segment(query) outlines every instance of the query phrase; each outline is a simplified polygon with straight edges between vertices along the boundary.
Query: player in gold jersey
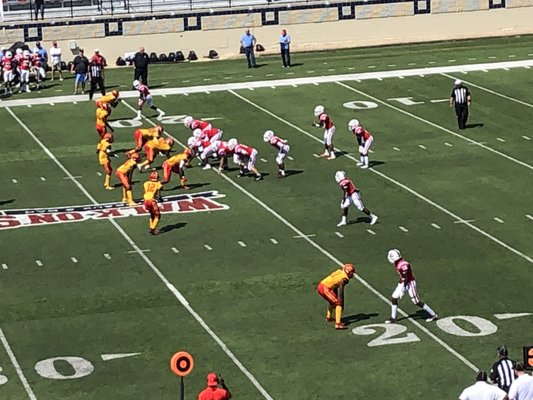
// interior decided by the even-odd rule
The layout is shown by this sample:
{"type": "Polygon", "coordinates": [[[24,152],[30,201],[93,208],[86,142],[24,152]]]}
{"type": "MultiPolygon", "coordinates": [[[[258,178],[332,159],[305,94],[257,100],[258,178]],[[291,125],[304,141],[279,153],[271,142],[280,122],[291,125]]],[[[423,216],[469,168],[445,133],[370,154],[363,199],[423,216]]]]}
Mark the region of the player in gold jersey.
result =
{"type": "Polygon", "coordinates": [[[140,129],[135,130],[134,135],[135,147],[135,151],[139,152],[146,143],[148,141],[155,138],[160,138],[164,130],[162,126],[158,125],[153,127],[140,129]]]}
{"type": "Polygon", "coordinates": [[[162,153],[168,157],[174,143],[173,138],[155,138],[150,140],[145,144],[144,149],[146,154],[146,158],[143,162],[138,165],[140,171],[144,166],[145,170],[149,169],[155,158],[158,153],[162,153]]]}
{"type": "Polygon", "coordinates": [[[326,316],[326,321],[329,322],[335,321],[335,329],[342,330],[348,327],[341,321],[342,315],[342,310],[344,306],[344,287],[354,275],[356,272],[355,268],[353,264],[344,264],[342,268],[334,271],[318,284],[317,291],[329,304],[326,316]],[[335,316],[333,319],[332,314],[335,310],[335,316]]]}
{"type": "Polygon", "coordinates": [[[132,187],[131,183],[132,179],[132,173],[140,158],[139,154],[135,152],[128,152],[126,154],[128,158],[127,161],[117,168],[116,176],[123,185],[123,193],[122,202],[127,202],[131,207],[136,206],[136,204],[133,200],[132,193],[132,187]]]}
{"type": "Polygon", "coordinates": [[[162,165],[164,176],[162,183],[163,184],[169,183],[171,176],[172,172],[178,173],[180,179],[180,183],[183,189],[187,190],[190,188],[186,185],[187,179],[184,172],[186,166],[192,157],[192,150],[188,147],[181,153],[173,156],[164,161],[162,165]]]}
{"type": "Polygon", "coordinates": [[[114,141],[112,133],[105,133],[103,137],[100,141],[97,146],[96,152],[98,155],[99,164],[103,167],[105,173],[105,177],[104,186],[106,190],[111,190],[114,188],[110,186],[110,181],[112,170],[111,164],[109,159],[109,155],[111,152],[111,145],[114,141]]]}
{"type": "Polygon", "coordinates": [[[143,196],[144,202],[144,209],[150,213],[149,228],[149,233],[153,235],[158,235],[160,231],[156,228],[159,222],[161,217],[161,213],[157,203],[157,201],[160,197],[160,191],[163,186],[159,179],[159,174],[155,171],[149,175],[149,180],[144,183],[144,192],[143,196]]]}
{"type": "Polygon", "coordinates": [[[111,111],[108,103],[103,103],[97,107],[96,112],[96,130],[101,139],[107,132],[112,132],[115,130],[108,124],[108,119],[111,113],[111,111]]]}
{"type": "Polygon", "coordinates": [[[97,106],[101,106],[101,104],[106,103],[108,104],[114,108],[119,104],[121,100],[120,101],[119,95],[120,95],[118,90],[112,90],[111,92],[97,99],[96,104],[97,102],[97,106]]]}

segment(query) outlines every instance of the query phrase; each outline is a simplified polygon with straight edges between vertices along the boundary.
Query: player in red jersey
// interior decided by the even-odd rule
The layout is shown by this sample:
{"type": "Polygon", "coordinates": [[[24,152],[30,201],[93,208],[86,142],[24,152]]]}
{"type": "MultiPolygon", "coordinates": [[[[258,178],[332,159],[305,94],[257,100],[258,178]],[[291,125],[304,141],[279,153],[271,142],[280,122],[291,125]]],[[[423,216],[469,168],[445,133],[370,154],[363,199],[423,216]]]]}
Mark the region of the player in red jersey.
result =
{"type": "Polygon", "coordinates": [[[286,177],[285,164],[285,158],[286,158],[291,147],[287,144],[287,140],[282,139],[274,134],[270,129],[263,134],[263,140],[267,143],[273,146],[277,151],[276,162],[278,165],[278,177],[286,177]]]}
{"type": "Polygon", "coordinates": [[[5,54],[0,61],[2,72],[4,84],[4,95],[12,94],[12,90],[11,88],[13,84],[14,77],[14,62],[13,57],[11,51],[6,51],[5,54]]]}
{"type": "Polygon", "coordinates": [[[197,129],[199,129],[203,131],[212,128],[212,126],[209,122],[201,120],[195,119],[191,116],[186,116],[183,121],[185,126],[185,127],[190,128],[193,132],[197,129]]]}
{"type": "Polygon", "coordinates": [[[41,82],[45,79],[46,75],[46,73],[42,63],[42,59],[40,54],[39,51],[39,47],[38,49],[37,47],[33,49],[32,60],[32,67],[34,71],[35,75],[36,85],[36,90],[39,90],[41,82]]]}
{"type": "Polygon", "coordinates": [[[408,292],[413,303],[426,311],[430,316],[425,320],[428,322],[435,321],[438,317],[436,313],[425,303],[420,300],[416,287],[416,281],[410,263],[402,258],[400,251],[396,249],[391,249],[388,253],[387,258],[390,263],[394,265],[396,271],[399,275],[399,282],[391,297],[392,306],[391,309],[391,318],[385,321],[387,323],[396,323],[398,300],[402,298],[405,292],[408,292]]]}
{"type": "Polygon", "coordinates": [[[378,221],[378,216],[372,213],[369,209],[365,207],[360,196],[359,191],[351,180],[346,177],[346,173],[343,171],[337,171],[335,175],[335,180],[341,187],[343,191],[343,197],[341,201],[341,209],[344,211],[340,221],[337,225],[338,227],[347,225],[348,208],[352,204],[356,206],[361,211],[370,217],[370,225],[374,225],[378,221]]]}
{"type": "Polygon", "coordinates": [[[153,104],[153,99],[151,94],[147,85],[145,85],[136,79],[133,83],[133,87],[139,92],[139,98],[137,104],[137,116],[133,120],[141,120],[141,114],[143,106],[146,104],[153,110],[158,112],[159,114],[157,118],[160,119],[165,116],[165,112],[158,108],[153,104]]]}
{"type": "Polygon", "coordinates": [[[228,141],[228,149],[233,152],[234,156],[234,162],[239,165],[240,171],[237,177],[242,177],[246,175],[246,170],[252,172],[255,176],[256,181],[262,180],[262,176],[255,167],[255,163],[257,158],[257,150],[249,146],[242,144],[238,143],[237,139],[233,138],[228,141]]]}
{"type": "Polygon", "coordinates": [[[30,92],[29,81],[30,72],[32,65],[32,61],[29,50],[24,50],[22,56],[19,60],[18,66],[18,70],[20,79],[20,93],[25,92],[30,92]]]}
{"type": "Polygon", "coordinates": [[[364,128],[360,125],[358,119],[351,119],[348,125],[348,128],[356,137],[359,146],[360,160],[356,165],[359,166],[363,169],[367,169],[369,166],[369,159],[368,154],[371,146],[373,142],[373,136],[364,128]]]}
{"type": "Polygon", "coordinates": [[[332,160],[336,158],[332,141],[333,137],[335,134],[335,127],[333,121],[325,111],[324,107],[321,105],[317,105],[314,110],[314,115],[317,119],[313,124],[313,126],[325,129],[324,130],[324,143],[325,151],[321,155],[321,157],[327,157],[328,160],[332,160]]]}

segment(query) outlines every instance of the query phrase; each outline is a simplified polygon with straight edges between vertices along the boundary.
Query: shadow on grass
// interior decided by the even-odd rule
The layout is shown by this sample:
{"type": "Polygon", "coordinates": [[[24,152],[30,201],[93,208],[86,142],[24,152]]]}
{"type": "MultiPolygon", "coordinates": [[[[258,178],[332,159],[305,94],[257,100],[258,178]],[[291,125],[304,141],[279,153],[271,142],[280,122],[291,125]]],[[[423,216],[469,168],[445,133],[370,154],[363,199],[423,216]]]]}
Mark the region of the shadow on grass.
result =
{"type": "Polygon", "coordinates": [[[376,317],[380,315],[379,313],[368,313],[370,314],[362,313],[357,313],[359,314],[355,314],[348,316],[343,317],[341,321],[348,325],[362,321],[372,319],[370,318],[376,317]]]}
{"type": "Polygon", "coordinates": [[[472,124],[466,124],[466,129],[468,129],[482,127],[484,126],[484,123],[474,123],[472,124]]]}
{"type": "Polygon", "coordinates": [[[7,204],[11,204],[15,202],[15,199],[10,199],[8,200],[1,200],[0,202],[0,206],[6,205],[7,204]]]}
{"type": "MultiPolygon", "coordinates": [[[[201,187],[210,185],[210,183],[192,183],[187,185],[189,189],[189,190],[194,189],[200,188],[201,187]]],[[[167,189],[163,189],[163,191],[171,191],[175,190],[182,189],[182,186],[180,185],[175,186],[175,187],[167,189]]]]}
{"type": "Polygon", "coordinates": [[[165,226],[160,229],[160,234],[168,233],[169,232],[176,229],[180,229],[186,226],[188,224],[184,222],[179,222],[179,223],[168,225],[165,226]]]}

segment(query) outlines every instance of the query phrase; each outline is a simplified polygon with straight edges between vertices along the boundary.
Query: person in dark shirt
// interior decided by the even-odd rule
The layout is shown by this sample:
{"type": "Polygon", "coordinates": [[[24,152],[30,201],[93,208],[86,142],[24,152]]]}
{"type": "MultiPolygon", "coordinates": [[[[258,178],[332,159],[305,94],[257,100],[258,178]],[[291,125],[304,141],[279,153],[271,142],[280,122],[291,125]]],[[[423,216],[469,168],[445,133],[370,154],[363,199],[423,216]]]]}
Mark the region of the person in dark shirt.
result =
{"type": "Polygon", "coordinates": [[[75,74],[74,91],[75,96],[81,89],[81,94],[85,93],[85,83],[87,79],[87,75],[89,66],[89,61],[85,55],[83,49],[79,49],[78,54],[74,59],[71,68],[71,72],[75,74]]]}
{"type": "Polygon", "coordinates": [[[89,99],[92,100],[94,92],[96,91],[96,87],[98,87],[103,97],[105,94],[105,89],[103,79],[103,72],[101,64],[93,60],[90,62],[88,75],[89,73],[90,82],[89,99]]]}
{"type": "Polygon", "coordinates": [[[142,46],[139,51],[133,56],[132,61],[135,69],[134,72],[134,81],[137,80],[141,81],[144,85],[148,85],[147,79],[148,75],[148,71],[149,57],[145,50],[142,46]]]}

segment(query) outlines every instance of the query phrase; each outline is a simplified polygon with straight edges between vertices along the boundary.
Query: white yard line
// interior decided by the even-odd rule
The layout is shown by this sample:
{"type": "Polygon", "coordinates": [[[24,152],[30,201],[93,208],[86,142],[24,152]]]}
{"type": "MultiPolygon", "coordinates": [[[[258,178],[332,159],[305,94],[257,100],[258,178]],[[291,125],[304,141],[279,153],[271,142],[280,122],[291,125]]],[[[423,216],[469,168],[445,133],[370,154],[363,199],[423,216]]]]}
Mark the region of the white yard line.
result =
{"type": "MultiPolygon", "coordinates": [[[[233,362],[258,390],[265,399],[269,400],[273,399],[252,374],[246,368],[241,362],[220,338],[207,324],[203,319],[192,307],[187,300],[181,293],[166,277],[117,222],[112,219],[107,219],[130,245],[135,251],[152,270],[165,285],[174,296],[212,338],[233,362]]],[[[90,193],[85,189],[56,157],[44,144],[22,121],[10,108],[5,108],[9,113],[43,150],[49,157],[72,181],[87,198],[94,204],[99,204],[90,193]]]]}
{"type": "Polygon", "coordinates": [[[9,357],[11,362],[14,367],[17,374],[30,400],[37,400],[37,398],[30,386],[14,353],[2,329],[0,327],[0,340],[6,352],[9,357]]]}
{"type": "Polygon", "coordinates": [[[529,169],[533,171],[533,165],[531,165],[490,147],[482,143],[469,138],[430,121],[404,110],[359,90],[352,87],[341,82],[335,82],[340,86],[364,96],[378,103],[382,104],[403,114],[427,124],[440,130],[462,139],[474,145],[476,145],[513,162],[529,169]]]}
{"type": "MultiPolygon", "coordinates": [[[[435,202],[426,197],[409,187],[381,172],[371,167],[367,170],[398,186],[412,194],[416,197],[431,205],[451,217],[457,221],[462,221],[465,225],[522,258],[533,264],[533,258],[523,253],[497,238],[484,231],[471,223],[467,222],[465,218],[463,218],[435,202]]],[[[322,143],[322,140],[288,121],[280,117],[272,112],[231,90],[229,92],[256,108],[266,113],[274,118],[309,137],[317,142],[322,143]]],[[[345,157],[354,161],[358,161],[352,156],[346,153],[345,157]]],[[[336,148],[337,152],[341,150],[336,148]]]]}
{"type": "MultiPolygon", "coordinates": [[[[312,76],[300,78],[287,78],[276,80],[271,80],[194,86],[177,88],[164,88],[151,90],[152,96],[200,93],[255,88],[269,88],[273,86],[287,86],[320,83],[331,83],[341,81],[359,81],[366,80],[417,76],[424,75],[447,74],[488,70],[496,70],[506,68],[522,68],[533,65],[533,60],[512,61],[458,65],[385,71],[376,71],[363,73],[330,75],[326,76],[312,76]]],[[[78,96],[70,95],[68,96],[57,96],[45,98],[41,98],[6,100],[0,100],[0,107],[6,107],[48,104],[53,100],[55,104],[88,101],[88,98],[82,99],[78,96]]],[[[138,98],[138,91],[121,91],[121,98],[138,98]]]]}

